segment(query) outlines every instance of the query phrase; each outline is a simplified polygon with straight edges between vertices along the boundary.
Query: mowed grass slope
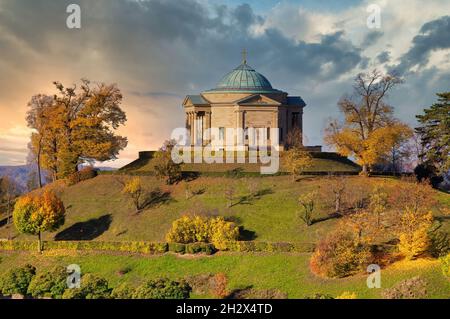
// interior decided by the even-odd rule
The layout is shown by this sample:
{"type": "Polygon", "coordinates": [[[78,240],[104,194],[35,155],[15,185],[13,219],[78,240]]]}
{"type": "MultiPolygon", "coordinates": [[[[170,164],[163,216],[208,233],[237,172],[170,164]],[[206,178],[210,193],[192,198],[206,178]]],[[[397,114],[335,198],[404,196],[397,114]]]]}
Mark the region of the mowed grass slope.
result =
{"type": "MultiPolygon", "coordinates": [[[[319,152],[311,152],[312,160],[312,165],[305,170],[307,172],[339,172],[356,173],[362,168],[350,160],[335,153],[319,152]]],[[[221,173],[233,170],[238,170],[249,173],[260,173],[261,166],[267,166],[271,164],[261,164],[258,157],[258,163],[250,163],[247,157],[245,163],[235,163],[236,159],[231,163],[227,163],[224,157],[223,163],[194,163],[192,158],[192,163],[186,163],[182,164],[182,170],[188,172],[215,173],[219,172],[221,173]]],[[[144,173],[149,173],[154,171],[154,164],[150,158],[140,158],[122,168],[121,171],[125,172],[144,173]]],[[[279,172],[287,172],[284,153],[282,151],[279,160],[279,172]]]]}
{"type": "MultiPolygon", "coordinates": [[[[129,177],[123,176],[103,175],[70,187],[61,186],[59,191],[66,207],[66,222],[57,232],[43,234],[46,240],[60,239],[71,240],[98,240],[113,241],[130,240],[163,241],[174,220],[185,214],[221,215],[233,220],[245,229],[246,238],[263,241],[313,243],[327,234],[338,220],[325,218],[333,211],[322,202],[316,203],[317,217],[325,220],[307,227],[299,217],[300,208],[297,201],[299,195],[314,189],[320,191],[320,187],[326,185],[326,177],[303,177],[299,182],[293,182],[290,176],[232,178],[220,177],[201,177],[189,182],[182,182],[176,185],[168,186],[152,176],[141,176],[142,180],[148,190],[160,189],[159,199],[140,213],[136,213],[131,200],[121,192],[123,187],[120,181],[129,177]],[[234,190],[233,206],[228,209],[225,190],[231,186],[234,190]],[[191,190],[202,190],[201,194],[186,200],[186,183],[191,190]],[[261,192],[259,199],[248,196],[255,191],[261,192]]],[[[0,238],[6,238],[12,234],[15,239],[36,239],[32,236],[16,233],[15,229],[4,226],[0,228],[0,238]]],[[[444,205],[448,204],[449,194],[438,193],[439,200],[444,205]]],[[[383,180],[387,183],[398,183],[394,178],[373,178],[370,180],[383,180]]],[[[443,223],[443,229],[449,230],[448,218],[439,216],[443,223]]],[[[360,178],[355,176],[348,179],[360,178]]]]}
{"type": "MultiPolygon", "coordinates": [[[[288,298],[301,298],[318,293],[328,294],[335,297],[346,291],[356,293],[358,298],[380,298],[383,289],[388,288],[401,281],[419,275],[427,281],[428,298],[450,298],[450,282],[441,272],[439,261],[435,260],[422,260],[399,263],[381,271],[381,289],[368,289],[366,283],[367,276],[363,274],[341,279],[326,279],[320,278],[311,273],[309,269],[309,262],[310,254],[261,254],[219,253],[213,256],[205,257],[182,257],[169,254],[154,257],[132,255],[80,254],[70,253],[62,251],[59,255],[54,252],[48,252],[41,255],[36,253],[16,252],[0,254],[0,276],[9,269],[29,263],[34,265],[39,269],[47,269],[57,265],[67,266],[74,263],[80,265],[82,273],[94,273],[107,279],[112,288],[123,282],[133,285],[137,285],[145,280],[162,277],[167,277],[173,279],[181,279],[202,274],[224,273],[228,277],[228,290],[243,289],[251,287],[255,289],[276,289],[288,294],[288,298]],[[129,270],[126,274],[120,275],[123,269],[129,270]]],[[[213,297],[209,295],[193,295],[194,298],[213,297]]]]}
{"type": "MultiPolygon", "coordinates": [[[[186,199],[185,188],[186,181],[176,185],[168,186],[152,176],[141,176],[147,189],[160,189],[163,199],[140,212],[136,213],[130,198],[122,194],[122,185],[119,181],[128,177],[104,175],[69,187],[61,187],[60,193],[66,207],[66,222],[57,232],[44,234],[44,239],[51,240],[59,233],[64,231],[70,233],[70,229],[74,229],[72,239],[84,239],[116,241],[121,240],[135,240],[164,241],[166,234],[174,220],[185,214],[202,214],[226,216],[244,228],[252,239],[269,241],[313,242],[325,234],[335,222],[334,220],[325,221],[309,227],[305,226],[298,216],[297,197],[302,193],[317,187],[319,179],[306,177],[294,184],[289,176],[239,178],[239,179],[220,177],[201,177],[188,183],[191,189],[203,190],[202,194],[186,199]],[[233,206],[228,208],[225,189],[231,185],[235,190],[233,206]],[[255,184],[262,195],[257,199],[245,198],[250,195],[249,184],[255,184]]],[[[0,238],[7,238],[9,230],[5,227],[0,227],[0,238]]],[[[18,234],[12,230],[16,239],[35,239],[31,236],[18,234]]],[[[319,206],[320,216],[325,217],[328,211],[319,206]]]]}

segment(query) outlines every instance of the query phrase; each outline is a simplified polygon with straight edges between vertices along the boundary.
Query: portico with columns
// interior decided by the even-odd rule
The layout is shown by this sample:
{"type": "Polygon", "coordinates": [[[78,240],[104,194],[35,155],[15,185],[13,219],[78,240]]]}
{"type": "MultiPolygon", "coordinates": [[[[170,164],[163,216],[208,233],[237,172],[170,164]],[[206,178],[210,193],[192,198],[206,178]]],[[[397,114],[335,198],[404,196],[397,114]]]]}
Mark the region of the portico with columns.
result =
{"type": "MultiPolygon", "coordinates": [[[[286,142],[286,138],[290,131],[297,127],[301,132],[303,128],[303,109],[306,105],[301,96],[290,96],[285,92],[273,88],[270,82],[261,74],[257,72],[247,64],[246,57],[244,52],[243,61],[239,66],[224,76],[216,87],[196,95],[187,95],[183,102],[186,119],[186,129],[190,132],[191,145],[207,145],[210,141],[208,137],[204,138],[204,132],[209,128],[215,128],[219,133],[219,139],[226,141],[226,128],[243,129],[244,145],[249,146],[248,128],[254,128],[263,133],[262,139],[266,140],[268,145],[277,143],[282,151],[286,142]],[[278,129],[279,135],[277,141],[272,141],[273,137],[270,133],[273,128],[278,129]]],[[[231,148],[238,143],[235,138],[232,145],[225,144],[226,148],[231,148]]]]}

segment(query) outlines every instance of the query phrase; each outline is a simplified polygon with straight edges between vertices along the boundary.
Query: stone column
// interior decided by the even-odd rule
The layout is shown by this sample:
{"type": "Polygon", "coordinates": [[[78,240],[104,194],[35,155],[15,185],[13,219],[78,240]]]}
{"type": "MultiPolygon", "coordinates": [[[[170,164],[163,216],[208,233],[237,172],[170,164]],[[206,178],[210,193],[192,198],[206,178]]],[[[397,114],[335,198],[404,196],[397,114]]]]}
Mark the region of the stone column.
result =
{"type": "MultiPolygon", "coordinates": [[[[245,130],[245,111],[239,110],[237,110],[236,113],[236,129],[241,128],[239,129],[245,130]]],[[[235,145],[238,145],[239,139],[240,138],[236,135],[235,145]]],[[[245,136],[242,137],[245,138],[245,136]]],[[[244,142],[245,144],[245,139],[244,142]]]]}
{"type": "MultiPolygon", "coordinates": [[[[211,129],[211,111],[206,111],[205,114],[205,119],[204,130],[211,129]]],[[[211,141],[211,137],[210,134],[206,137],[208,138],[203,142],[208,143],[211,141]]]]}
{"type": "MultiPolygon", "coordinates": [[[[279,111],[277,110],[278,111],[273,111],[272,116],[272,123],[271,128],[275,128],[278,129],[279,127],[279,111]]],[[[276,143],[279,144],[279,140],[277,141],[273,141],[273,134],[271,134],[269,138],[272,144],[276,143]]],[[[267,143],[268,143],[267,139],[266,142],[267,143]]]]}
{"type": "Polygon", "coordinates": [[[193,145],[195,141],[194,140],[194,133],[195,135],[194,127],[195,123],[194,118],[194,114],[191,110],[191,112],[189,112],[190,124],[191,143],[191,145],[193,145]]]}

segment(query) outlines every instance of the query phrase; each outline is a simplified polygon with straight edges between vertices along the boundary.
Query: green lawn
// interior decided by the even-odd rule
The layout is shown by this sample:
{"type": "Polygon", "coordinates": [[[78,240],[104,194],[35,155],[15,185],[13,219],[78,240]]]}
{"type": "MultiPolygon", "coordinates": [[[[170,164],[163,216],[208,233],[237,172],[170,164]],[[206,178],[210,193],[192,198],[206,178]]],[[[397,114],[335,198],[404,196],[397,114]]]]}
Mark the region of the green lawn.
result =
{"type": "MultiPolygon", "coordinates": [[[[57,234],[79,239],[112,241],[133,240],[163,241],[166,233],[175,219],[186,213],[209,214],[227,216],[245,229],[249,239],[264,241],[278,241],[313,243],[322,238],[335,226],[337,219],[327,219],[308,227],[299,219],[297,199],[300,194],[327,184],[325,178],[303,176],[299,182],[293,182],[290,176],[229,178],[223,177],[200,177],[188,183],[190,188],[205,191],[189,199],[185,195],[186,181],[169,187],[150,175],[141,177],[148,189],[159,187],[164,200],[136,214],[130,199],[121,193],[122,186],[119,179],[127,176],[102,175],[70,187],[62,186],[60,182],[53,186],[61,195],[66,207],[66,222],[58,231],[44,234],[44,240],[53,240],[57,234]],[[231,184],[235,190],[233,206],[228,208],[224,192],[231,184]],[[256,189],[262,192],[259,198],[248,200],[248,195],[256,189]]],[[[367,288],[365,274],[342,279],[323,279],[313,275],[309,269],[309,254],[292,254],[274,253],[260,254],[218,253],[212,256],[177,256],[170,254],[159,256],[144,256],[108,253],[85,253],[51,250],[41,255],[30,252],[0,252],[0,275],[7,270],[28,262],[42,269],[58,264],[63,265],[74,263],[81,265],[83,272],[92,272],[107,277],[112,287],[123,281],[138,283],[145,279],[167,276],[175,279],[193,275],[223,272],[228,275],[230,290],[251,287],[258,289],[277,289],[287,294],[291,298],[299,298],[316,293],[325,293],[336,296],[345,291],[355,292],[359,298],[380,298],[380,290],[367,288]],[[124,275],[119,275],[119,270],[130,267],[131,271],[124,275]]],[[[450,298],[449,280],[443,277],[438,260],[420,261],[395,264],[382,271],[382,287],[389,287],[404,279],[420,275],[429,282],[429,297],[450,298]]],[[[12,234],[15,239],[37,239],[34,237],[16,233],[14,229],[0,226],[0,239],[12,234]]],[[[436,192],[441,207],[449,206],[450,194],[436,192]]],[[[319,202],[316,206],[318,217],[326,217],[331,209],[319,202]]],[[[448,216],[443,216],[436,208],[435,215],[442,222],[444,231],[450,230],[448,216]]],[[[396,178],[370,178],[388,183],[397,183],[396,178]]],[[[209,296],[194,296],[201,298],[209,296]]],[[[360,178],[356,176],[349,179],[360,178]]]]}
{"type": "MultiPolygon", "coordinates": [[[[380,293],[383,288],[387,288],[402,280],[419,275],[428,282],[428,298],[450,298],[450,285],[448,280],[442,275],[439,262],[422,260],[400,264],[381,271],[382,289],[368,289],[366,285],[366,275],[361,275],[340,279],[322,279],[312,274],[309,270],[309,254],[252,254],[222,253],[207,257],[179,257],[169,254],[151,257],[97,254],[69,255],[55,256],[55,252],[49,252],[42,255],[31,253],[14,253],[1,253],[0,270],[0,275],[10,268],[30,263],[36,266],[38,270],[58,265],[80,264],[83,273],[95,273],[108,279],[111,288],[122,282],[137,284],[146,279],[165,277],[179,279],[192,275],[224,272],[228,278],[228,286],[229,290],[251,287],[255,289],[277,289],[288,294],[288,298],[299,298],[316,293],[325,293],[336,296],[346,291],[355,292],[359,298],[380,298],[380,293]],[[126,274],[120,276],[119,271],[127,267],[132,270],[126,274]]],[[[202,298],[211,296],[200,295],[192,297],[202,298]]]]}

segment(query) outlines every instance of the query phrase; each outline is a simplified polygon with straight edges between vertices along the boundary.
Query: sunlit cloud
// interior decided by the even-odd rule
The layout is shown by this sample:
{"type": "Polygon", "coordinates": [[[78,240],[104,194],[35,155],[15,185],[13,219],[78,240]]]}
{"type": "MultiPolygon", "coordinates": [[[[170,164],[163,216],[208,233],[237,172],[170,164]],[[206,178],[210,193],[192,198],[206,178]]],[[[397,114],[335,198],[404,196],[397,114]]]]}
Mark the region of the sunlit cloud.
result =
{"type": "Polygon", "coordinates": [[[195,94],[214,87],[223,75],[239,64],[241,49],[247,48],[249,64],[267,77],[275,87],[303,97],[307,104],[305,111],[305,133],[310,144],[322,144],[322,129],[328,116],[338,116],[337,101],[341,95],[351,90],[352,79],[358,72],[375,67],[384,70],[401,66],[407,74],[406,83],[390,96],[390,102],[395,106],[397,115],[411,124],[415,123],[414,115],[424,107],[433,104],[435,93],[450,88],[450,53],[447,44],[435,47],[419,57],[419,65],[414,59],[420,40],[421,29],[428,23],[425,34],[450,36],[445,24],[439,23],[446,12],[450,12],[450,2],[443,0],[427,1],[425,11],[423,1],[358,1],[333,4],[333,10],[327,10],[311,1],[251,1],[222,1],[192,0],[160,1],[82,0],[82,29],[70,30],[65,25],[65,9],[69,1],[35,0],[0,0],[0,165],[25,163],[30,132],[25,123],[27,104],[32,95],[39,93],[55,94],[52,82],[58,80],[67,85],[77,83],[81,78],[117,84],[124,94],[123,107],[129,121],[118,132],[128,137],[128,147],[120,153],[118,161],[99,164],[105,166],[120,166],[136,158],[138,151],[156,149],[168,138],[173,128],[184,126],[184,115],[181,105],[185,94],[195,94]],[[370,2],[381,6],[381,29],[372,30],[366,26],[367,6],[370,2]]]}

